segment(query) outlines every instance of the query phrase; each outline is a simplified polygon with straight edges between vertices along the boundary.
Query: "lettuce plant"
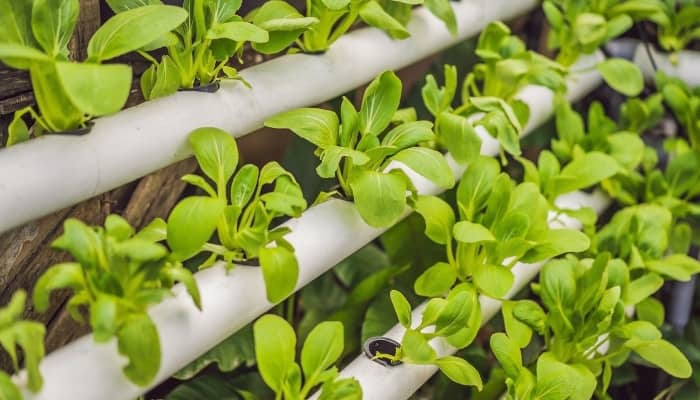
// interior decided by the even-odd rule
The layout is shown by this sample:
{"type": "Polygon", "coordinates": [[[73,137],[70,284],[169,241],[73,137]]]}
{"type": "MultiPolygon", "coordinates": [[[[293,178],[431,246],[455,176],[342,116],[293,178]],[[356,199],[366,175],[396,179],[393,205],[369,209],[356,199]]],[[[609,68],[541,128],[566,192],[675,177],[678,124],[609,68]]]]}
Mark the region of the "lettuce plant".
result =
{"type": "Polygon", "coordinates": [[[285,227],[270,228],[274,219],[281,217],[298,217],[307,205],[300,187],[292,175],[275,162],[270,162],[260,169],[252,164],[243,165],[237,171],[239,156],[235,140],[227,133],[215,128],[201,128],[191,133],[189,141],[201,169],[206,177],[195,175],[185,175],[183,180],[203,190],[207,195],[186,197],[175,206],[167,221],[167,242],[173,252],[173,259],[186,260],[202,252],[212,253],[200,268],[208,267],[218,258],[225,260],[229,270],[235,262],[259,259],[266,285],[268,299],[272,302],[278,302],[293,292],[298,276],[298,266],[293,247],[283,238],[290,230],[285,227]],[[219,244],[209,242],[212,234],[216,231],[219,244]],[[269,192],[263,193],[265,186],[271,186],[269,192]],[[206,178],[213,182],[213,187],[206,178]]]}
{"type": "MultiPolygon", "coordinates": [[[[185,0],[182,7],[188,13],[188,17],[175,32],[163,36],[142,48],[141,54],[153,64],[141,76],[141,89],[147,100],[172,94],[180,88],[192,88],[198,85],[205,85],[218,81],[222,75],[229,79],[243,80],[236,69],[227,64],[233,56],[241,58],[246,42],[269,46],[257,48],[258,51],[277,52],[284,48],[273,33],[275,40],[271,42],[268,30],[285,33],[301,31],[317,22],[315,19],[304,19],[293,10],[278,7],[278,1],[268,2],[260,14],[266,18],[266,28],[245,20],[236,14],[243,0],[222,1],[213,0],[185,0]],[[163,46],[169,51],[159,61],[145,52],[163,46]]],[[[147,4],[160,4],[162,0],[107,0],[114,12],[122,13],[132,9],[137,9],[147,4]]]]}
{"type": "Polygon", "coordinates": [[[460,284],[450,291],[446,297],[435,297],[428,302],[422,314],[421,322],[413,328],[410,302],[398,291],[392,290],[390,294],[393,307],[400,324],[404,326],[406,330],[401,340],[401,346],[397,349],[395,354],[378,354],[374,357],[420,365],[431,364],[435,365],[454,382],[467,386],[475,386],[478,390],[482,390],[483,384],[479,372],[468,362],[460,357],[452,356],[438,357],[437,352],[429,342],[436,338],[441,338],[457,349],[463,349],[472,343],[480,327],[481,311],[477,298],[477,294],[473,287],[467,284],[460,284]]]}
{"type": "Polygon", "coordinates": [[[51,291],[69,288],[73,293],[67,303],[67,309],[77,322],[84,322],[82,310],[87,309],[94,340],[99,343],[104,343],[116,337],[119,353],[127,357],[129,362],[123,369],[126,376],[137,385],[147,386],[159,371],[161,359],[160,342],[156,327],[147,312],[149,307],[172,295],[171,288],[178,281],[184,285],[196,306],[201,309],[199,290],[191,272],[170,258],[166,247],[158,242],[165,238],[165,228],[163,220],[156,220],[139,233],[134,234],[133,228],[122,218],[116,215],[109,215],[103,227],[90,227],[75,219],[68,219],[64,224],[64,233],[52,243],[52,247],[69,252],[76,261],[53,265],[38,279],[33,291],[33,300],[35,308],[42,313],[48,308],[51,291]]]}
{"type": "Polygon", "coordinates": [[[69,131],[84,126],[91,118],[111,114],[120,110],[125,104],[131,88],[132,71],[128,65],[102,63],[145,46],[180,25],[186,19],[186,12],[175,7],[160,5],[150,5],[115,16],[102,25],[91,38],[87,48],[88,59],[80,63],[69,59],[68,44],[73,34],[78,17],[79,0],[34,0],[28,1],[0,0],[0,60],[12,68],[29,71],[39,112],[30,107],[17,111],[9,130],[8,146],[26,140],[33,134],[37,137],[45,132],[69,131]],[[36,121],[31,130],[21,118],[28,113],[36,121]]]}
{"type": "Polygon", "coordinates": [[[393,72],[387,71],[372,81],[365,91],[359,113],[347,98],[343,98],[339,119],[335,112],[316,108],[304,108],[282,113],[266,121],[265,126],[289,130],[318,147],[316,153],[322,161],[316,170],[321,178],[336,177],[343,195],[353,199],[362,218],[371,226],[389,227],[400,219],[406,208],[407,190],[413,198],[416,191],[407,175],[399,169],[390,169],[390,163],[398,161],[442,188],[451,188],[455,182],[452,171],[441,153],[417,145],[434,140],[431,122],[425,121],[406,122],[388,129],[398,109],[401,95],[401,82],[393,72]]]}
{"type": "Polygon", "coordinates": [[[588,248],[590,242],[584,234],[572,229],[550,229],[548,225],[548,213],[550,206],[535,184],[529,182],[515,185],[508,175],[500,172],[499,163],[494,159],[483,157],[469,165],[457,189],[458,220],[453,210],[443,199],[430,196],[421,196],[414,203],[414,208],[425,219],[425,233],[432,241],[445,246],[446,262],[438,262],[422,273],[415,282],[414,289],[418,295],[429,297],[441,295],[448,292],[455,284],[464,282],[474,286],[479,292],[494,298],[503,298],[513,286],[514,276],[510,268],[520,261],[527,263],[539,261],[565,253],[582,251],[588,248]]]}
{"type": "Polygon", "coordinates": [[[450,65],[445,65],[444,69],[445,83],[440,87],[433,75],[428,75],[421,92],[424,104],[435,120],[435,141],[438,148],[449,151],[455,160],[463,164],[467,164],[479,157],[482,141],[477,132],[476,127],[481,126],[490,134],[495,136],[501,144],[502,149],[513,155],[520,155],[519,137],[522,132],[522,120],[508,103],[497,97],[470,97],[468,102],[456,109],[452,108],[457,88],[457,68],[450,65]]]}
{"type": "MultiPolygon", "coordinates": [[[[10,357],[15,370],[19,371],[17,348],[21,349],[28,378],[28,389],[33,392],[37,392],[41,389],[43,382],[39,369],[39,364],[45,353],[44,346],[45,327],[40,323],[21,319],[25,307],[26,293],[20,290],[14,293],[10,301],[4,308],[0,308],[0,348],[4,349],[10,357]]],[[[12,381],[11,377],[0,369],[0,397],[4,400],[21,400],[22,396],[19,390],[12,381]]]]}
{"type": "Polygon", "coordinates": [[[362,399],[362,388],[354,378],[338,379],[338,369],[334,366],[343,353],[344,339],[343,325],[339,322],[322,322],[310,331],[301,349],[300,364],[295,361],[297,338],[294,330],[287,321],[275,315],[265,315],[253,324],[255,344],[255,353],[259,372],[267,385],[275,394],[275,399],[294,400],[302,400],[308,398],[313,388],[321,385],[319,400],[339,399],[358,400],[362,399]]]}
{"type": "Polygon", "coordinates": [[[410,35],[405,26],[410,18],[410,8],[415,5],[424,4],[434,15],[443,20],[451,33],[456,34],[456,19],[448,0],[307,0],[306,5],[307,18],[316,18],[320,22],[303,33],[300,39],[295,42],[302,51],[312,53],[325,51],[339,38],[343,35],[359,20],[384,31],[391,37],[395,39],[405,39],[410,35]]]}
{"type": "MultiPolygon", "coordinates": [[[[609,253],[601,253],[595,260],[570,258],[549,261],[541,270],[539,283],[532,286],[543,306],[532,300],[509,302],[503,309],[506,333],[496,333],[490,339],[491,348],[507,375],[508,399],[562,398],[575,399],[605,398],[612,376],[612,368],[622,365],[633,352],[646,361],[677,377],[688,378],[692,369],[685,356],[669,342],[665,341],[655,323],[643,319],[631,320],[625,315],[625,306],[630,304],[629,299],[637,290],[634,281],[630,282],[630,272],[626,264],[619,259],[611,259],[609,253]],[[534,373],[523,364],[521,350],[530,344],[534,332],[544,339],[542,351],[537,358],[534,373]]],[[[654,321],[660,325],[662,319],[654,321]]]]}
{"type": "MultiPolygon", "coordinates": [[[[511,34],[510,30],[503,22],[491,22],[482,32],[479,38],[475,52],[483,62],[475,65],[472,71],[466,76],[462,90],[462,103],[468,104],[471,98],[484,96],[500,98],[512,104],[516,101],[515,96],[526,86],[532,84],[546,87],[556,92],[566,92],[565,76],[567,71],[563,66],[533,51],[528,51],[524,42],[516,36],[511,34]]],[[[513,106],[521,110],[525,103],[518,101],[519,105],[513,106]]]]}

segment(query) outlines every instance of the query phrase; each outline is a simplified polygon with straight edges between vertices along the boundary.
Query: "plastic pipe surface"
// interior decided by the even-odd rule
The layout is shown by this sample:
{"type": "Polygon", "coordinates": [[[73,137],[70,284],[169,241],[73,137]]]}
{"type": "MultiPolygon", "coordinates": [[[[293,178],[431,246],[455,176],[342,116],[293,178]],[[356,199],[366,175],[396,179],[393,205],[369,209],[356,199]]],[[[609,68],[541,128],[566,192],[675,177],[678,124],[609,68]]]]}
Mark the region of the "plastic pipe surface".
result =
{"type": "Polygon", "coordinates": [[[360,29],[343,36],[324,55],[286,55],[241,71],[241,75],[253,86],[251,90],[236,82],[225,82],[217,94],[182,92],[168,97],[147,102],[114,115],[96,120],[92,132],[82,137],[46,135],[0,151],[0,233],[125,184],[190,156],[186,138],[190,132],[199,127],[210,126],[221,128],[237,138],[262,127],[264,120],[278,113],[295,108],[319,104],[366,83],[385,70],[395,70],[416,62],[478,33],[489,21],[516,17],[537,5],[537,0],[463,0],[450,3],[454,8],[458,23],[459,35],[451,36],[442,22],[423,8],[417,9],[408,28],[412,36],[405,40],[392,40],[383,32],[375,28],[360,29]]]}
{"type": "MultiPolygon", "coordinates": [[[[156,325],[160,336],[162,357],[160,370],[150,387],[157,385],[272,307],[266,298],[262,274],[259,268],[239,266],[226,275],[223,264],[219,264],[195,274],[202,298],[203,309],[198,311],[181,285],[174,286],[175,296],[151,308],[149,312],[156,325]]],[[[115,339],[106,344],[95,344],[89,334],[46,356],[40,367],[44,380],[44,387],[37,395],[24,390],[25,400],[132,400],[149,389],[135,386],[123,375],[121,368],[127,364],[126,359],[118,354],[115,339]]],[[[364,223],[353,204],[339,200],[331,200],[306,210],[301,217],[287,222],[292,232],[285,237],[295,248],[300,270],[297,291],[317,277],[379,236],[386,229],[373,228],[364,223]]],[[[539,87],[528,87],[517,96],[530,106],[531,118],[525,129],[526,134],[546,120],[552,111],[553,94],[549,90],[539,87]]],[[[600,84],[601,78],[595,71],[570,77],[568,96],[571,101],[577,100],[600,84]]],[[[411,170],[405,170],[421,194],[438,194],[440,189],[411,170]]],[[[492,156],[498,154],[498,143],[483,130],[479,130],[483,140],[482,154],[492,156]]],[[[456,178],[460,178],[464,168],[452,163],[456,178]]],[[[23,386],[26,377],[23,372],[15,380],[23,386]]],[[[582,59],[582,65],[593,63],[595,58],[582,59]]]]}
{"type": "MultiPolygon", "coordinates": [[[[403,364],[393,367],[386,367],[369,359],[364,355],[360,355],[339,373],[341,377],[355,377],[362,386],[364,400],[404,400],[409,398],[439,370],[436,365],[427,365],[403,364]]],[[[567,208],[592,207],[599,215],[608,205],[610,200],[598,191],[591,194],[575,192],[560,197],[557,202],[560,207],[567,208]]],[[[517,263],[512,270],[515,278],[514,283],[506,298],[510,298],[517,293],[537,275],[543,263],[531,264],[517,263]]],[[[497,314],[502,302],[482,295],[480,299],[482,318],[482,326],[497,314]]],[[[457,349],[453,348],[444,340],[438,338],[430,342],[435,349],[439,358],[455,353],[457,349]]],[[[580,228],[580,221],[564,216],[560,216],[555,220],[550,222],[550,226],[557,228],[580,228]]],[[[397,324],[383,336],[400,341],[405,331],[403,326],[397,324]]],[[[426,303],[425,302],[412,311],[412,322],[420,323],[426,303]]],[[[317,400],[318,393],[311,398],[317,400]]]]}
{"type": "MultiPolygon", "coordinates": [[[[670,53],[660,52],[650,46],[650,51],[658,69],[673,77],[680,78],[692,87],[700,86],[700,52],[696,51],[681,51],[676,54],[677,59],[674,64],[670,53]]],[[[647,80],[653,79],[655,74],[655,70],[644,45],[640,41],[634,53],[634,63],[638,65],[647,80]]]]}

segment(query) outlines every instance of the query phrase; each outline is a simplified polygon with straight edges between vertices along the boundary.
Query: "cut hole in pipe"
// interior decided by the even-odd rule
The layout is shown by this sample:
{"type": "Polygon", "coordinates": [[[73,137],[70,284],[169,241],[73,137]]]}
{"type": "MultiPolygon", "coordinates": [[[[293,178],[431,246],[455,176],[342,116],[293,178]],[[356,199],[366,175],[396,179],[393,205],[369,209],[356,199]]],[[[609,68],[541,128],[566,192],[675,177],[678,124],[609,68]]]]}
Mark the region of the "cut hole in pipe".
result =
{"type": "Polygon", "coordinates": [[[400,365],[403,362],[396,360],[390,360],[376,356],[379,354],[390,354],[394,355],[400,347],[400,343],[392,339],[385,337],[370,337],[365,342],[363,346],[363,352],[369,359],[386,367],[391,367],[400,365]]]}
{"type": "Polygon", "coordinates": [[[66,131],[56,132],[50,134],[54,135],[78,136],[82,136],[87,134],[90,133],[94,126],[94,121],[90,121],[86,122],[84,127],[74,129],[66,131]]]}
{"type": "Polygon", "coordinates": [[[205,85],[197,85],[191,88],[183,88],[179,89],[179,91],[186,92],[190,91],[192,92],[213,93],[217,92],[220,88],[221,86],[219,81],[215,81],[205,85]]]}

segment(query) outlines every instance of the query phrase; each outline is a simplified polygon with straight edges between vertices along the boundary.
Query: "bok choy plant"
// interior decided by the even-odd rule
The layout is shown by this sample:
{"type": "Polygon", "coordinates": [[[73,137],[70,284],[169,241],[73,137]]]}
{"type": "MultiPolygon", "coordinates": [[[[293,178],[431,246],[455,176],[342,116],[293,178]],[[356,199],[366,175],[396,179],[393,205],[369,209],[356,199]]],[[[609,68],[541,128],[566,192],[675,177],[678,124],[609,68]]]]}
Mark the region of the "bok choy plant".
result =
{"type": "MultiPolygon", "coordinates": [[[[0,347],[4,349],[10,357],[14,370],[19,371],[19,361],[17,349],[21,350],[28,377],[28,387],[30,391],[37,392],[41,389],[43,382],[39,369],[39,364],[45,353],[44,345],[45,327],[40,323],[21,319],[25,307],[26,295],[24,291],[20,290],[14,293],[10,301],[4,308],[0,308],[0,347]]],[[[0,398],[7,400],[21,400],[22,396],[19,389],[15,385],[8,374],[0,369],[0,398]]]]}
{"type": "Polygon", "coordinates": [[[347,98],[343,98],[339,119],[337,114],[331,111],[317,108],[304,108],[282,113],[266,121],[265,126],[281,129],[288,129],[318,147],[316,153],[322,161],[316,170],[321,178],[337,178],[342,192],[347,198],[353,199],[362,218],[371,226],[387,227],[398,221],[406,210],[407,191],[413,198],[416,191],[406,173],[399,169],[391,169],[389,164],[397,160],[443,189],[451,188],[455,182],[453,173],[442,153],[418,145],[433,140],[432,122],[424,121],[415,121],[403,123],[388,129],[398,109],[401,95],[401,82],[393,72],[387,71],[376,78],[366,89],[359,113],[347,98]]]}
{"type": "Polygon", "coordinates": [[[507,399],[563,398],[584,400],[594,397],[606,399],[614,368],[620,366],[634,353],[646,361],[662,369],[673,376],[687,378],[691,373],[691,366],[681,351],[663,339],[658,327],[664,320],[656,318],[634,320],[625,315],[625,307],[638,299],[639,289],[630,278],[631,272],[623,260],[611,258],[609,253],[601,253],[594,259],[579,259],[572,257],[550,261],[541,270],[539,283],[531,284],[540,301],[524,300],[510,302],[502,309],[507,333],[496,333],[490,339],[491,348],[507,376],[507,399]],[[538,354],[534,372],[523,364],[521,349],[529,345],[534,333],[543,338],[543,345],[538,347],[538,354]]]}
{"type": "Polygon", "coordinates": [[[98,343],[104,343],[116,337],[119,353],[127,357],[129,362],[123,369],[126,376],[137,385],[147,386],[159,371],[161,360],[160,341],[156,327],[147,312],[149,307],[172,295],[171,288],[177,281],[182,283],[198,308],[201,308],[199,289],[190,271],[169,257],[168,249],[159,242],[165,239],[165,228],[163,220],[156,220],[138,233],[122,218],[116,215],[109,215],[103,227],[90,227],[78,220],[69,219],[64,222],[64,233],[52,243],[52,247],[69,252],[76,261],[53,265],[38,279],[33,291],[34,307],[42,313],[48,308],[51,291],[69,288],[73,293],[67,303],[67,309],[76,321],[83,323],[85,319],[82,310],[87,309],[89,323],[93,329],[93,338],[98,343]]]}
{"type": "Polygon", "coordinates": [[[334,366],[342,355],[344,343],[344,332],[342,323],[334,321],[320,323],[310,331],[301,349],[300,363],[295,362],[296,356],[297,338],[294,330],[287,321],[277,315],[265,315],[253,324],[257,366],[264,381],[275,394],[275,399],[286,400],[303,400],[308,398],[312,390],[320,385],[320,400],[342,399],[347,400],[362,400],[362,388],[355,378],[338,378],[338,369],[334,366]]]}
{"type": "Polygon", "coordinates": [[[548,225],[548,213],[550,206],[535,184],[528,182],[515,185],[507,173],[501,173],[499,163],[494,159],[483,157],[469,165],[457,189],[458,220],[450,204],[435,196],[419,196],[412,205],[425,221],[425,233],[432,241],[445,246],[446,261],[437,262],[420,275],[413,286],[419,296],[433,297],[445,294],[456,284],[466,283],[489,297],[503,298],[511,288],[515,278],[510,269],[518,262],[532,263],[566,253],[587,250],[590,240],[581,232],[571,229],[550,229],[548,225]]]}
{"type": "Polygon", "coordinates": [[[448,0],[307,0],[306,5],[307,18],[316,18],[319,22],[303,33],[296,44],[302,51],[312,53],[326,51],[334,42],[348,31],[359,20],[384,31],[391,37],[395,39],[405,39],[410,35],[405,26],[410,19],[411,9],[414,5],[423,4],[436,16],[444,21],[451,34],[456,34],[457,28],[455,15],[448,0]]]}
{"type": "Polygon", "coordinates": [[[178,260],[186,260],[202,252],[212,253],[210,257],[199,267],[204,269],[220,258],[226,261],[228,270],[237,262],[259,259],[266,285],[268,298],[273,304],[283,299],[293,291],[298,277],[298,266],[293,247],[283,238],[290,230],[286,227],[271,228],[274,219],[281,217],[298,217],[307,205],[300,187],[292,175],[275,162],[270,162],[260,169],[252,164],[243,165],[237,171],[239,156],[235,140],[227,133],[215,128],[201,128],[190,133],[189,142],[201,169],[206,177],[195,175],[185,175],[183,180],[203,190],[207,196],[190,196],[180,201],[171,212],[167,222],[167,242],[173,252],[172,257],[178,260]],[[216,230],[218,243],[208,242],[216,230]],[[272,190],[263,194],[266,185],[272,190]],[[213,187],[206,178],[213,182],[213,187]]]}
{"type": "Polygon", "coordinates": [[[392,305],[399,321],[406,329],[400,345],[395,354],[377,354],[374,358],[381,358],[391,361],[399,361],[418,365],[434,364],[448,377],[456,383],[467,386],[474,386],[477,390],[481,390],[483,386],[481,377],[476,368],[467,361],[457,356],[448,356],[438,357],[437,352],[429,342],[435,338],[441,338],[457,349],[463,349],[472,343],[480,327],[481,313],[476,291],[473,286],[466,284],[460,284],[451,290],[446,297],[435,297],[428,302],[422,314],[421,323],[413,327],[411,305],[401,292],[394,290],[390,292],[392,305]]]}
{"type": "MultiPolygon", "coordinates": [[[[231,58],[237,56],[240,60],[246,43],[251,42],[259,52],[272,53],[280,51],[288,45],[287,38],[290,37],[292,41],[307,28],[318,21],[313,18],[304,18],[292,8],[282,6],[280,1],[269,1],[249,22],[236,14],[243,0],[222,1],[218,0],[185,0],[182,7],[188,14],[188,18],[176,30],[141,48],[140,54],[152,63],[141,78],[141,89],[147,100],[172,94],[180,88],[192,88],[199,85],[203,86],[218,81],[222,75],[229,79],[243,80],[236,69],[228,65],[231,58]],[[146,52],[163,46],[169,51],[159,61],[146,52]]],[[[108,3],[115,12],[121,13],[140,8],[147,4],[160,4],[161,0],[138,1],[134,0],[108,0],[108,3]]]]}
{"type": "Polygon", "coordinates": [[[120,110],[125,104],[131,88],[132,70],[128,65],[102,63],[150,44],[177,27],[186,19],[188,13],[176,7],[160,5],[150,5],[123,13],[112,18],[102,25],[91,38],[87,48],[87,61],[69,60],[68,44],[75,29],[79,11],[79,0],[36,0],[26,1],[0,0],[0,61],[13,68],[29,71],[39,112],[30,107],[17,111],[9,130],[8,146],[27,140],[31,135],[38,136],[46,132],[56,132],[69,131],[84,126],[91,118],[111,114],[120,110]],[[22,118],[29,113],[35,123],[30,129],[22,118]]]}
{"type": "Polygon", "coordinates": [[[454,110],[453,104],[457,88],[457,68],[450,65],[445,65],[444,69],[445,83],[440,87],[433,75],[428,75],[421,92],[424,104],[435,120],[435,143],[437,147],[448,151],[457,162],[467,164],[479,157],[481,148],[482,140],[477,132],[477,127],[482,127],[491,135],[495,136],[501,144],[501,148],[511,154],[520,155],[519,137],[522,132],[522,124],[527,120],[526,115],[518,115],[508,103],[497,97],[470,97],[467,103],[454,110]]]}

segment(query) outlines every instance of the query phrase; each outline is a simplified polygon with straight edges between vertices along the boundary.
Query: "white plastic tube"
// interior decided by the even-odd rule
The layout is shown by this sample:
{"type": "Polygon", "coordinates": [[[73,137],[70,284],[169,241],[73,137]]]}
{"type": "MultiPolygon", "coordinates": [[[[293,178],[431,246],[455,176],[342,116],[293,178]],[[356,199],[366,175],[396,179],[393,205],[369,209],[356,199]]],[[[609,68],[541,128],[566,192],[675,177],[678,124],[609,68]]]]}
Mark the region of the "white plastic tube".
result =
{"type": "MultiPolygon", "coordinates": [[[[222,264],[213,267],[195,274],[202,297],[203,310],[199,312],[180,284],[175,287],[175,296],[154,307],[149,311],[159,331],[162,355],[161,368],[152,386],[161,382],[272,307],[266,298],[262,274],[259,268],[239,266],[227,275],[222,264]]],[[[148,389],[135,386],[120,371],[127,361],[118,354],[115,341],[105,344],[95,344],[89,334],[46,356],[40,367],[44,378],[44,387],[40,393],[34,394],[24,391],[26,400],[132,400],[148,389]]],[[[307,210],[302,216],[286,223],[293,231],[286,237],[295,249],[300,268],[300,274],[297,289],[302,287],[380,235],[385,230],[370,227],[363,222],[353,204],[338,200],[331,200],[307,210]]],[[[552,93],[545,89],[529,87],[518,96],[529,105],[531,110],[531,121],[526,128],[526,133],[545,120],[552,110],[552,93]]],[[[594,71],[570,79],[569,96],[573,102],[600,84],[600,78],[594,71]]],[[[441,190],[416,174],[408,171],[417,188],[422,194],[436,194],[441,190]]],[[[485,136],[481,154],[494,156],[498,151],[497,141],[485,136]]],[[[456,177],[461,176],[462,168],[454,166],[456,177]]],[[[25,377],[21,374],[17,381],[22,385],[25,377]]],[[[582,62],[591,63],[591,58],[582,62]]]]}
{"type": "MultiPolygon", "coordinates": [[[[679,78],[683,80],[692,87],[700,86],[700,52],[696,51],[681,51],[676,55],[677,59],[674,64],[669,53],[660,52],[654,49],[650,45],[650,51],[658,69],[671,76],[679,78]]],[[[640,42],[637,46],[634,55],[634,63],[638,65],[646,79],[653,79],[655,72],[654,68],[644,45],[640,42]]]]}
{"type": "Polygon", "coordinates": [[[221,90],[214,94],[187,92],[148,102],[115,115],[97,120],[91,133],[80,137],[48,135],[0,151],[0,233],[17,226],[130,182],[190,156],[185,140],[192,130],[205,126],[218,127],[240,137],[261,127],[264,120],[280,112],[295,108],[314,105],[338,96],[369,81],[384,70],[394,70],[411,64],[476,34],[491,20],[516,17],[537,5],[537,0],[462,0],[453,4],[460,32],[454,37],[449,34],[443,23],[423,8],[417,10],[408,28],[412,36],[406,40],[392,40],[384,33],[374,28],[360,29],[342,37],[324,55],[287,55],[241,71],[241,75],[253,86],[249,90],[239,83],[224,83],[221,90]]]}
{"type": "MultiPolygon", "coordinates": [[[[371,360],[364,355],[360,355],[339,373],[343,377],[353,377],[358,380],[362,387],[364,400],[406,400],[423,385],[439,369],[433,365],[402,364],[394,367],[386,367],[371,360]]],[[[592,195],[581,192],[574,192],[559,198],[557,202],[561,206],[567,208],[592,207],[599,214],[609,205],[609,199],[600,193],[596,192],[592,195]]],[[[505,297],[510,298],[518,292],[534,278],[540,270],[542,263],[532,264],[526,264],[518,263],[512,270],[515,278],[513,286],[505,297]]],[[[502,302],[482,295],[480,299],[482,318],[482,326],[497,314],[502,302]]],[[[435,348],[439,357],[450,355],[457,351],[445,341],[438,338],[431,341],[431,345],[435,348]]],[[[551,222],[552,226],[557,227],[580,228],[580,222],[571,218],[559,216],[557,220],[551,222]]],[[[397,324],[383,336],[400,341],[405,331],[403,326],[397,324]]],[[[412,311],[412,321],[420,323],[426,302],[412,311]]],[[[311,398],[316,399],[318,394],[311,398]]]]}

